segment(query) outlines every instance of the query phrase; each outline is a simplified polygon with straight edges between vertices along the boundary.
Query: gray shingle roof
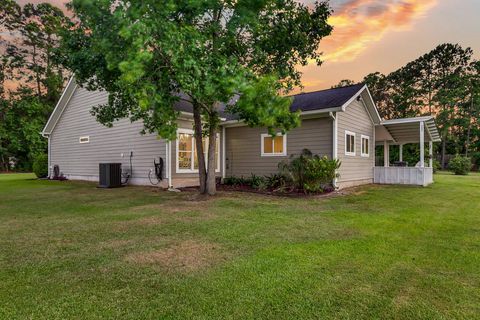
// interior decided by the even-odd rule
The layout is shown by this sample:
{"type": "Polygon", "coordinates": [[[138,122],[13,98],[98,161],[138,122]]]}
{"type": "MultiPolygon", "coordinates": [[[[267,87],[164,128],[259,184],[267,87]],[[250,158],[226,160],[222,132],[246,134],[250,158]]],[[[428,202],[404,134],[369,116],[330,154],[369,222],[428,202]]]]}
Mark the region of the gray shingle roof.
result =
{"type": "MultiPolygon", "coordinates": [[[[343,106],[348,101],[361,89],[365,86],[362,83],[344,87],[297,94],[292,96],[294,98],[290,109],[293,112],[300,110],[301,111],[310,111],[334,108],[343,106]]],[[[193,112],[191,104],[185,100],[181,100],[176,103],[175,108],[177,111],[181,111],[191,113],[193,112]]],[[[220,111],[220,115],[228,120],[234,120],[238,118],[233,115],[226,113],[223,105],[220,111]]]]}
{"type": "Polygon", "coordinates": [[[312,92],[298,94],[293,96],[294,100],[291,106],[291,111],[293,112],[298,110],[303,111],[309,111],[334,108],[340,107],[353,97],[365,84],[355,84],[355,85],[312,92]]]}

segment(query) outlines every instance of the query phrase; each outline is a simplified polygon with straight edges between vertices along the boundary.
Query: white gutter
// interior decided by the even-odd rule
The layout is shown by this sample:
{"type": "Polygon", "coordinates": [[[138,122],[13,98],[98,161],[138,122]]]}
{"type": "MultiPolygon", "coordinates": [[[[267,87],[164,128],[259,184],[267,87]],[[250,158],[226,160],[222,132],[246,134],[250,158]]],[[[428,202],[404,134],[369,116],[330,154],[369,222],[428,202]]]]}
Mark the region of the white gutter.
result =
{"type": "Polygon", "coordinates": [[[404,118],[388,120],[384,120],[379,124],[383,125],[402,124],[409,123],[424,122],[433,119],[433,117],[431,116],[426,116],[422,117],[404,118]]]}
{"type": "Polygon", "coordinates": [[[376,115],[379,120],[380,123],[382,121],[382,119],[378,111],[378,109],[375,102],[367,85],[365,85],[365,88],[374,106],[374,109],[376,113],[376,115]]]}
{"type": "MultiPolygon", "coordinates": [[[[46,132],[46,130],[52,120],[53,115],[55,115],[58,109],[62,103],[64,97],[69,87],[74,80],[74,76],[72,75],[69,80],[63,91],[61,96],[56,105],[47,122],[43,130],[42,131],[42,135],[44,136],[51,133],[55,127],[57,123],[60,118],[60,116],[57,118],[50,132],[46,132]]],[[[75,88],[73,88],[71,93],[64,105],[65,106],[67,105],[73,95],[75,88]]]]}
{"type": "MultiPolygon", "coordinates": [[[[338,159],[338,123],[337,114],[333,112],[330,112],[329,115],[333,120],[333,126],[332,124],[333,130],[332,135],[333,139],[332,144],[332,157],[334,160],[338,159]]],[[[334,188],[337,188],[337,178],[334,178],[333,183],[334,188]]]]}
{"type": "MultiPolygon", "coordinates": [[[[323,109],[318,110],[304,111],[300,113],[300,116],[319,115],[333,112],[337,112],[342,111],[342,107],[337,107],[333,108],[323,109]]],[[[243,120],[229,120],[228,121],[224,121],[220,124],[222,125],[246,125],[243,120]]]]}

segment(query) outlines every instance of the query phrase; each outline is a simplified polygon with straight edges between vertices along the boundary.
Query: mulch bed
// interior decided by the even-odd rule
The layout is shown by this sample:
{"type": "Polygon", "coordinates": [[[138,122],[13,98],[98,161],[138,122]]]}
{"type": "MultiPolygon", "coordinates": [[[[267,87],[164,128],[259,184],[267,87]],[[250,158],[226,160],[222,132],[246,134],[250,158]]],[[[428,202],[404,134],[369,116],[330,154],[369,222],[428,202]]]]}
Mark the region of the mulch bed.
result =
{"type": "MultiPolygon", "coordinates": [[[[321,193],[306,193],[300,190],[294,190],[283,192],[272,190],[264,190],[256,189],[250,186],[246,185],[240,185],[234,186],[230,185],[218,184],[217,187],[217,191],[236,192],[242,192],[259,194],[266,195],[270,195],[274,196],[295,198],[310,197],[326,197],[339,194],[339,192],[335,190],[330,191],[321,193]]],[[[178,189],[184,192],[198,192],[199,187],[183,187],[178,189]]]]}

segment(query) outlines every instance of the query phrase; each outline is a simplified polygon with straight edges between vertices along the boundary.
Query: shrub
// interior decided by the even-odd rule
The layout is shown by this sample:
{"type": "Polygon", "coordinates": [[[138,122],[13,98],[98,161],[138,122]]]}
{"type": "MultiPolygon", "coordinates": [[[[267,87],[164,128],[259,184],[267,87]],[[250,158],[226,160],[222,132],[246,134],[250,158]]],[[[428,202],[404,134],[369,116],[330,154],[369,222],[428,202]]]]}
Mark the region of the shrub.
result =
{"type": "Polygon", "coordinates": [[[471,160],[469,157],[465,157],[458,155],[457,155],[452,159],[450,160],[449,165],[449,169],[455,173],[457,175],[468,175],[468,174],[471,169],[472,165],[471,160]]]}
{"type": "Polygon", "coordinates": [[[441,165],[439,161],[434,159],[433,162],[433,171],[434,173],[438,172],[441,168],[441,165]]]}
{"type": "Polygon", "coordinates": [[[240,177],[236,177],[234,176],[225,178],[223,183],[226,185],[235,186],[249,186],[256,189],[261,189],[265,188],[266,184],[266,178],[261,176],[258,176],[254,174],[253,174],[248,178],[240,177]]]}
{"type": "Polygon", "coordinates": [[[285,176],[281,174],[272,174],[270,175],[265,177],[265,181],[266,187],[275,191],[285,191],[288,187],[288,182],[285,176]]]}
{"type": "Polygon", "coordinates": [[[321,157],[317,155],[313,155],[311,151],[305,148],[298,157],[292,157],[290,161],[284,161],[279,164],[280,173],[288,179],[296,188],[305,192],[322,192],[331,189],[333,179],[338,176],[336,171],[340,166],[340,162],[337,160],[333,160],[329,159],[325,156],[321,157]]]}
{"type": "Polygon", "coordinates": [[[34,159],[32,167],[33,171],[38,178],[44,178],[48,176],[48,156],[45,154],[39,154],[34,157],[34,159]]]}
{"type": "Polygon", "coordinates": [[[480,170],[480,152],[476,152],[472,154],[472,160],[475,167],[475,170],[480,170]]]}
{"type": "Polygon", "coordinates": [[[242,176],[243,177],[238,177],[232,176],[230,177],[226,177],[223,182],[223,184],[227,185],[234,186],[248,185],[248,181],[242,176]]]}
{"type": "Polygon", "coordinates": [[[254,174],[252,174],[250,178],[246,181],[248,185],[255,189],[266,189],[266,187],[265,178],[261,176],[258,176],[254,174]]]}

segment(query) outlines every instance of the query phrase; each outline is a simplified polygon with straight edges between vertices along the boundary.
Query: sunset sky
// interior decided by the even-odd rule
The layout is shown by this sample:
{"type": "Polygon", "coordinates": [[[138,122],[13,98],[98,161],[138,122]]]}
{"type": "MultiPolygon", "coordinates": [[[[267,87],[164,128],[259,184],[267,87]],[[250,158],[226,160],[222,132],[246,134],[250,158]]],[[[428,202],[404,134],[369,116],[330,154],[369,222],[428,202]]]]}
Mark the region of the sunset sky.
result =
{"type": "MultiPolygon", "coordinates": [[[[480,0],[331,0],[330,4],[335,11],[329,22],[335,27],[331,36],[322,41],[320,49],[324,54],[325,63],[320,67],[312,64],[302,68],[303,76],[304,91],[310,91],[327,88],[343,79],[361,80],[368,73],[378,71],[385,73],[392,71],[432,49],[439,44],[449,42],[458,43],[465,47],[470,46],[475,52],[475,56],[480,59],[480,20],[478,16],[480,12],[480,0]]],[[[58,0],[47,1],[60,6],[68,1],[58,0]]],[[[40,3],[45,1],[36,1],[18,0],[22,4],[29,2],[40,3]]],[[[315,0],[302,0],[308,4],[315,0]]]]}

